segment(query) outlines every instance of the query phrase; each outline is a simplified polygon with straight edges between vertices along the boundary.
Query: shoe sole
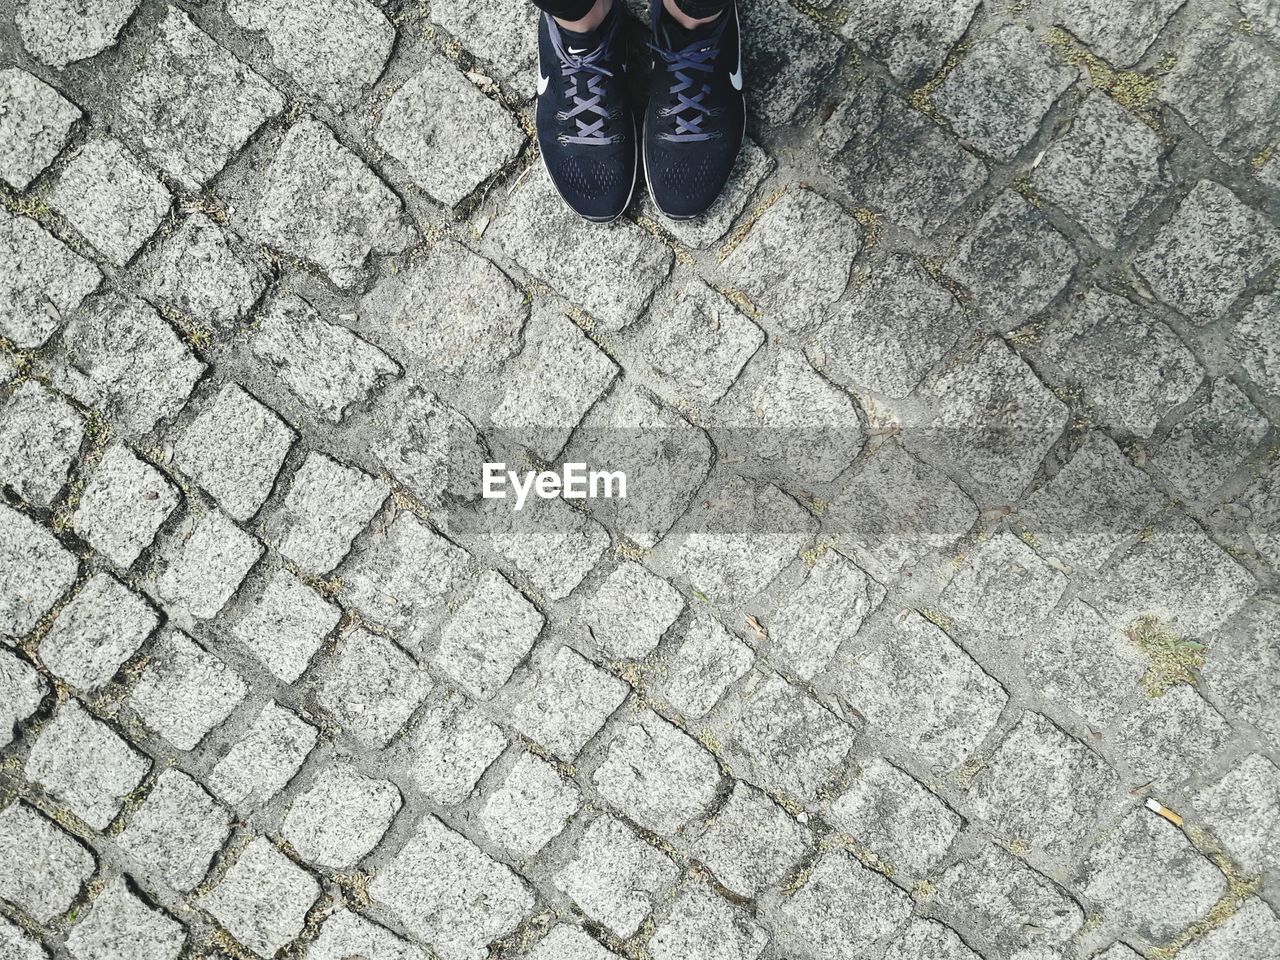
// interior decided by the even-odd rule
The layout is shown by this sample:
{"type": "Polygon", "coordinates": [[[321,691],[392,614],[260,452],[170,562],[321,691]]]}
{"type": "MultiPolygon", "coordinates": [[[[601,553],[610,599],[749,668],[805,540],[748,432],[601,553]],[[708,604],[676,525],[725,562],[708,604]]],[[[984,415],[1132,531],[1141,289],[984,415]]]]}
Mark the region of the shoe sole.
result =
{"type": "Polygon", "coordinates": [[[548,179],[566,207],[579,217],[588,222],[603,225],[611,224],[622,218],[631,205],[634,197],[641,157],[640,152],[641,148],[640,143],[636,138],[635,120],[633,116],[633,140],[635,148],[632,183],[626,201],[618,213],[607,217],[592,217],[582,213],[573,207],[551,174],[542,145],[541,138],[535,127],[535,141],[538,145],[541,163],[548,179]]]}

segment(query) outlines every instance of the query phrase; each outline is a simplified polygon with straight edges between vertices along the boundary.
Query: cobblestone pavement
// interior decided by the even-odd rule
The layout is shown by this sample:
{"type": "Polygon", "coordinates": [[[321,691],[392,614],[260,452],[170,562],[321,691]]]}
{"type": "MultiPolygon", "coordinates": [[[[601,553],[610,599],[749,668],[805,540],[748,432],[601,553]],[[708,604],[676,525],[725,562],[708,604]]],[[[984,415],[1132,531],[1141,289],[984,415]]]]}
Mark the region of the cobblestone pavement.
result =
{"type": "Polygon", "coordinates": [[[1271,959],[1280,947],[1280,467],[1280,157],[1280,7],[1275,0],[925,0],[743,1],[752,92],[750,138],[728,196],[704,223],[659,224],[644,201],[608,230],[573,221],[551,194],[528,136],[534,65],[532,11],[517,0],[188,0],[0,0],[0,958],[248,957],[631,960],[1271,959]],[[505,444],[545,464],[633,451],[632,489],[647,505],[542,503],[520,526],[486,528],[472,486],[447,472],[505,444]]]}

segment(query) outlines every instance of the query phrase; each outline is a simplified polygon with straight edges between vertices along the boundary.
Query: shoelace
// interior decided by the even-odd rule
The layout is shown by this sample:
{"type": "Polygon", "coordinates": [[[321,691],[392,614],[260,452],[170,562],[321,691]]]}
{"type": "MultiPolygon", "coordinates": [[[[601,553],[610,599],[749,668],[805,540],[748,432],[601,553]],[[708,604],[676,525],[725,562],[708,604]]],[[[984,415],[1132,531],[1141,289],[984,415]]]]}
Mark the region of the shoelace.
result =
{"type": "Polygon", "coordinates": [[[715,111],[703,101],[711,89],[698,74],[711,74],[714,69],[714,62],[719,52],[720,31],[718,29],[711,37],[698,41],[679,51],[667,49],[657,43],[649,43],[650,48],[666,62],[666,68],[673,78],[669,91],[676,99],[673,105],[664,108],[663,115],[674,118],[676,126],[673,133],[661,133],[660,138],[674,142],[693,142],[709,140],[714,134],[703,129],[702,124],[715,111]],[[691,95],[687,92],[696,89],[698,93],[691,95]]]}
{"type": "Polygon", "coordinates": [[[592,50],[583,54],[570,53],[563,45],[561,38],[553,31],[553,43],[561,63],[562,75],[566,83],[564,97],[573,103],[572,109],[558,112],[557,116],[561,121],[573,120],[578,130],[576,135],[563,134],[560,138],[564,143],[586,145],[599,145],[611,143],[614,138],[604,128],[612,113],[601,104],[606,92],[600,84],[614,76],[613,72],[600,64],[609,41],[605,38],[592,50]]]}

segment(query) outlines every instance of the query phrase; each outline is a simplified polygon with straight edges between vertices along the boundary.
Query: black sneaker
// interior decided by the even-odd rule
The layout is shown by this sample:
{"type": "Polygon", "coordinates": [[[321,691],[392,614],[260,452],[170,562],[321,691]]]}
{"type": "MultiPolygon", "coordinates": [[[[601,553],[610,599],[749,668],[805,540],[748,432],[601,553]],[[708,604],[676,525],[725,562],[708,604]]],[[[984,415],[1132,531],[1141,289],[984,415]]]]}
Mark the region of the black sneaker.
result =
{"type": "Polygon", "coordinates": [[[649,191],[658,209],[671,220],[688,220],[703,214],[719,196],[735,165],[745,133],[745,105],[739,24],[736,2],[731,3],[716,21],[689,31],[674,22],[666,12],[662,0],[651,0],[655,55],[644,132],[644,162],[649,191]]]}
{"type": "Polygon", "coordinates": [[[576,48],[550,15],[542,14],[539,27],[539,71],[536,130],[540,151],[551,180],[567,204],[582,217],[595,222],[611,222],[626,210],[634,189],[638,161],[635,119],[627,104],[625,86],[626,54],[622,34],[621,0],[617,0],[607,18],[593,34],[594,44],[576,48]]]}

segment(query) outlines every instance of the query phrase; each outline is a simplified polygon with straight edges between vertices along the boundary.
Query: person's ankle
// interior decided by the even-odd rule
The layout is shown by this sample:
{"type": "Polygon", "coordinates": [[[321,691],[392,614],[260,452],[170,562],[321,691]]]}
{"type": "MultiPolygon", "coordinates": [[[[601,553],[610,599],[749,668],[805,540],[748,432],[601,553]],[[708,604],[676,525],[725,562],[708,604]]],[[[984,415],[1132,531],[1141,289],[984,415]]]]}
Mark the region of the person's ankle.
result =
{"type": "Polygon", "coordinates": [[[719,12],[709,17],[701,18],[690,17],[680,9],[676,0],[664,0],[664,9],[669,17],[677,24],[687,30],[692,30],[715,22],[723,13],[719,12]]]}
{"type": "Polygon", "coordinates": [[[605,21],[612,9],[615,0],[597,0],[590,12],[584,17],[578,20],[570,21],[559,18],[554,18],[557,24],[563,29],[580,34],[586,34],[596,29],[605,21]]]}

